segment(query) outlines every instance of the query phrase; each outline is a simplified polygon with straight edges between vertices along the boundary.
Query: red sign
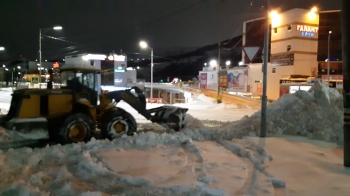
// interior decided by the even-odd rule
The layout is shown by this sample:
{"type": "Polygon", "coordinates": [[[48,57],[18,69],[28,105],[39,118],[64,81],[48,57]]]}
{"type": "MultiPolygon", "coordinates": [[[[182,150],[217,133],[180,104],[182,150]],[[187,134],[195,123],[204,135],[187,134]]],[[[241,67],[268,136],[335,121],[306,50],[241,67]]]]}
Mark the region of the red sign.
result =
{"type": "MultiPolygon", "coordinates": [[[[329,75],[331,81],[332,80],[343,80],[343,75],[329,75]]],[[[328,75],[323,75],[320,77],[324,80],[328,80],[328,75]]]]}
{"type": "Polygon", "coordinates": [[[59,64],[60,63],[56,62],[53,64],[53,68],[59,68],[59,64]]]}
{"type": "Polygon", "coordinates": [[[227,88],[228,86],[228,75],[226,74],[219,74],[219,87],[223,88],[227,88]]]}
{"type": "Polygon", "coordinates": [[[147,103],[162,103],[162,98],[151,98],[153,99],[148,98],[146,99],[147,103]]]}

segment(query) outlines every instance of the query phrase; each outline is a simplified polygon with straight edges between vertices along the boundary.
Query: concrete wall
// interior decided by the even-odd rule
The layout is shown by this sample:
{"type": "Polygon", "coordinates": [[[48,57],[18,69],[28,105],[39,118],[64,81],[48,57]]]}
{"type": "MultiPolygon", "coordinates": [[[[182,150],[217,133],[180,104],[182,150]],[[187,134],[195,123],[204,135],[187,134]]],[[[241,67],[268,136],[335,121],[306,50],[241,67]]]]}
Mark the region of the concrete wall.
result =
{"type": "Polygon", "coordinates": [[[101,60],[97,59],[89,59],[83,58],[88,54],[81,54],[77,55],[67,56],[65,58],[65,65],[61,66],[64,67],[71,67],[88,68],[101,69],[101,60]]]}
{"type": "MultiPolygon", "coordinates": [[[[280,78],[281,78],[287,74],[285,73],[291,73],[293,70],[293,66],[273,66],[270,64],[268,64],[267,71],[267,98],[270,100],[275,100],[279,98],[280,88],[279,81],[280,83],[280,78]],[[273,70],[274,68],[274,72],[273,74],[273,70]]],[[[262,89],[262,82],[263,78],[262,69],[262,64],[260,63],[258,64],[249,64],[248,73],[248,84],[250,92],[254,95],[261,95],[262,89]],[[261,81],[260,83],[258,82],[261,81]]]]}
{"type": "Polygon", "coordinates": [[[127,70],[127,83],[137,83],[137,70],[127,70]]]}

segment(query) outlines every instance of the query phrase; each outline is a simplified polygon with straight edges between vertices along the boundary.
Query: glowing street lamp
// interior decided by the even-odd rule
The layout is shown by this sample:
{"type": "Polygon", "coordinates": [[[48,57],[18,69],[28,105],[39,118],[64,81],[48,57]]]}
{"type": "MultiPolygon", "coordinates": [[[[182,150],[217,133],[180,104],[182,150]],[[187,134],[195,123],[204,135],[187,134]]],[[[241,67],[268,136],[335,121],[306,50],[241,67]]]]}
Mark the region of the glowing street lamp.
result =
{"type": "Polygon", "coordinates": [[[141,48],[145,49],[149,48],[151,51],[151,83],[150,81],[151,85],[151,90],[150,94],[151,104],[153,101],[153,48],[149,47],[147,43],[148,42],[142,41],[141,40],[139,44],[141,48]]]}
{"type": "Polygon", "coordinates": [[[269,18],[271,21],[271,26],[272,28],[277,27],[281,24],[281,16],[276,10],[272,10],[269,14],[269,18]]]}
{"type": "Polygon", "coordinates": [[[216,67],[217,65],[217,61],[215,60],[211,60],[209,63],[210,66],[212,67],[216,67]]]}
{"type": "Polygon", "coordinates": [[[5,49],[5,47],[1,46],[0,47],[0,51],[4,51],[5,49]]]}

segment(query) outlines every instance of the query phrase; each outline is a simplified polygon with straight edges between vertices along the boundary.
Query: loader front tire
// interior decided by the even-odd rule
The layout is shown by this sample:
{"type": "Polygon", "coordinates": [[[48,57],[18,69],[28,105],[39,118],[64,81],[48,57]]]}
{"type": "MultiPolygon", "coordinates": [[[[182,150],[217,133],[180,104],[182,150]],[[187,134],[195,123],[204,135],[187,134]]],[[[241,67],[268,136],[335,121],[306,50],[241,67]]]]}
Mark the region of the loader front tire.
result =
{"type": "Polygon", "coordinates": [[[81,141],[86,142],[90,140],[92,132],[94,131],[94,125],[90,117],[85,114],[81,113],[76,113],[67,117],[64,121],[64,122],[59,131],[59,142],[62,144],[72,143],[83,142],[81,141]]]}
{"type": "Polygon", "coordinates": [[[137,126],[136,121],[132,115],[124,110],[120,108],[116,110],[111,111],[104,115],[101,121],[101,134],[102,138],[107,138],[111,140],[115,138],[119,137],[124,134],[131,135],[133,135],[137,130],[137,126]]]}

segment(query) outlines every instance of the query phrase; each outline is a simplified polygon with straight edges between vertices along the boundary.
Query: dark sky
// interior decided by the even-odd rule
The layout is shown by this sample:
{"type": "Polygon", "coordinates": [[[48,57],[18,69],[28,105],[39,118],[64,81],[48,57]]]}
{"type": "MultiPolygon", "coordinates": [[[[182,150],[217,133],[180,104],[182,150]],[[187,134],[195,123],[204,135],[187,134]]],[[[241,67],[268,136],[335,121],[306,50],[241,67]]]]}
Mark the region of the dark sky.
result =
{"type": "MultiPolygon", "coordinates": [[[[266,4],[266,0],[0,0],[0,46],[4,46],[7,50],[0,52],[0,59],[18,59],[20,55],[33,61],[38,58],[39,42],[39,29],[59,25],[63,27],[62,31],[58,32],[51,30],[44,32],[43,35],[59,38],[63,41],[46,38],[42,39],[42,49],[43,59],[62,58],[67,55],[87,52],[107,54],[113,52],[119,53],[121,49],[125,54],[131,54],[139,52],[138,42],[142,39],[147,40],[154,51],[155,55],[165,55],[169,52],[179,52],[200,47],[237,36],[242,34],[242,22],[248,20],[263,16],[264,12],[262,6],[266,4]]],[[[330,10],[341,9],[341,0],[270,0],[271,7],[283,11],[293,8],[303,8],[308,9],[315,5],[321,10],[330,10]]]]}

